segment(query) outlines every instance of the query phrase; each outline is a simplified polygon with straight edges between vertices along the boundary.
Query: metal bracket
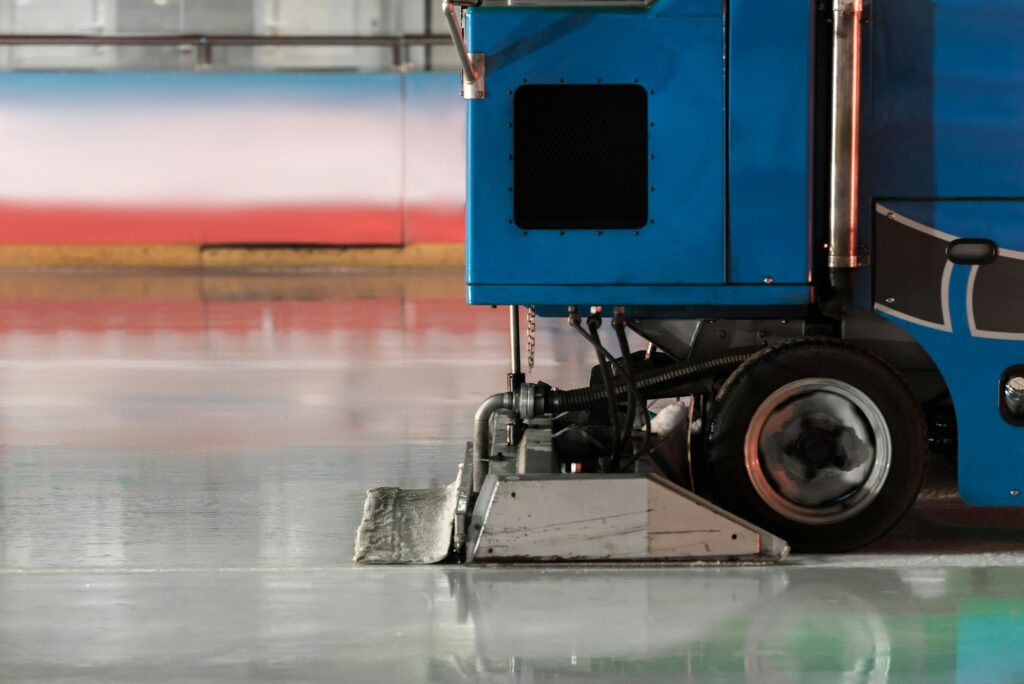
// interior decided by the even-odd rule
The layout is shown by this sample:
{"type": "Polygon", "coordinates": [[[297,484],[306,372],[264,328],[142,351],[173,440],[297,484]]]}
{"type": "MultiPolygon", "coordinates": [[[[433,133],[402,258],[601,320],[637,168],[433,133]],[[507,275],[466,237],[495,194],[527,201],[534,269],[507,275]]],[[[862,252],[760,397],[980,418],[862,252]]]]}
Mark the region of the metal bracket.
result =
{"type": "Polygon", "coordinates": [[[472,71],[475,76],[471,76],[469,72],[463,71],[462,97],[467,100],[486,99],[486,55],[483,53],[466,53],[472,67],[472,71]]]}
{"type": "Polygon", "coordinates": [[[463,71],[462,97],[468,100],[486,98],[485,77],[485,55],[481,53],[469,53],[464,35],[460,6],[474,6],[480,3],[476,0],[444,0],[442,6],[443,13],[454,45],[456,49],[463,71]]]}

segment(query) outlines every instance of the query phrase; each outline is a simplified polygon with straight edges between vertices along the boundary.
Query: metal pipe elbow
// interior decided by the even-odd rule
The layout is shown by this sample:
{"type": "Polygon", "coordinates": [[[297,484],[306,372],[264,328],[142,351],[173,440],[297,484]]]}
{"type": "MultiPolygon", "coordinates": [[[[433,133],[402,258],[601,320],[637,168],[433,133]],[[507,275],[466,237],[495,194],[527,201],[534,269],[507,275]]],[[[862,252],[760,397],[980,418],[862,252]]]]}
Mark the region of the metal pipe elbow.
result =
{"type": "Polygon", "coordinates": [[[473,451],[473,476],[474,492],[479,492],[486,474],[486,465],[490,447],[490,419],[495,412],[502,409],[512,409],[514,405],[514,395],[510,391],[490,396],[481,403],[474,416],[473,451]]]}

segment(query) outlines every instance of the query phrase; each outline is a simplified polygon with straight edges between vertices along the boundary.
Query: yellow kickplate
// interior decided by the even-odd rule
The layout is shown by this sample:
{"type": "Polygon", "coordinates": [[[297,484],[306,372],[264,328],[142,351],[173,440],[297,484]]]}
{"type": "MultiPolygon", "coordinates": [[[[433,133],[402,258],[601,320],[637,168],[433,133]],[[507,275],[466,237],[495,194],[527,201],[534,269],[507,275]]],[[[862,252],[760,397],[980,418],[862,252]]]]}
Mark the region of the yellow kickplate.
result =
{"type": "Polygon", "coordinates": [[[196,245],[0,245],[0,268],[98,268],[117,267],[140,268],[197,268],[200,264],[200,248],[196,245]]]}
{"type": "Polygon", "coordinates": [[[464,262],[464,246],[460,243],[439,243],[435,244],[416,244],[399,247],[300,247],[278,248],[243,247],[205,247],[200,254],[203,268],[282,268],[327,267],[371,268],[390,267],[440,267],[461,266],[464,262]]]}
{"type": "Polygon", "coordinates": [[[460,243],[439,243],[389,247],[227,247],[188,245],[0,245],[0,268],[201,268],[205,269],[316,268],[426,268],[462,266],[464,262],[464,245],[460,243]]]}

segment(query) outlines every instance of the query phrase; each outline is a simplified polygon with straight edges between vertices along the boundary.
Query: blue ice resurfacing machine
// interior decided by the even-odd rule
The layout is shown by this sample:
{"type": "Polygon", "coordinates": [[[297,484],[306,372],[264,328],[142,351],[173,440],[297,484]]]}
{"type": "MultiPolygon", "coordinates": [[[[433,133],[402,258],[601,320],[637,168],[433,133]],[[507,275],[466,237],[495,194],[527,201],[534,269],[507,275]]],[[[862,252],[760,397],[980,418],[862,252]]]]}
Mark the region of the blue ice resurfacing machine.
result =
{"type": "Polygon", "coordinates": [[[444,6],[463,68],[463,94],[468,106],[467,273],[469,303],[511,307],[513,362],[507,388],[481,405],[459,483],[438,496],[436,550],[469,561],[779,559],[787,542],[800,551],[840,551],[864,546],[889,531],[913,505],[931,458],[955,460],[960,496],[971,505],[1024,506],[1024,24],[1024,4],[1016,0],[624,0],[448,0],[444,6]],[[596,359],[590,384],[570,391],[527,380],[519,361],[519,316],[565,317],[596,359]],[[631,351],[627,330],[649,342],[646,351],[631,351]]]}

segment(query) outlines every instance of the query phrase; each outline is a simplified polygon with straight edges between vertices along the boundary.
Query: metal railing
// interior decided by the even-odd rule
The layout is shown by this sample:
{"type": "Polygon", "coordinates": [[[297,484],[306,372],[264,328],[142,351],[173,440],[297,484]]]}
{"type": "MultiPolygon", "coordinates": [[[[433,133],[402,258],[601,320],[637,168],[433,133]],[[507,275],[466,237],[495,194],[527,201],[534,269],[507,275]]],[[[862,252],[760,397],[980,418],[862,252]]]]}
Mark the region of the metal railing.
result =
{"type": "Polygon", "coordinates": [[[218,47],[367,47],[390,48],[392,57],[392,63],[395,68],[402,68],[409,62],[408,51],[409,47],[451,45],[451,39],[446,35],[401,35],[393,36],[314,35],[272,36],[213,34],[44,34],[0,34],[0,46],[165,46],[192,47],[195,51],[195,69],[210,69],[213,63],[213,50],[218,47]]]}

